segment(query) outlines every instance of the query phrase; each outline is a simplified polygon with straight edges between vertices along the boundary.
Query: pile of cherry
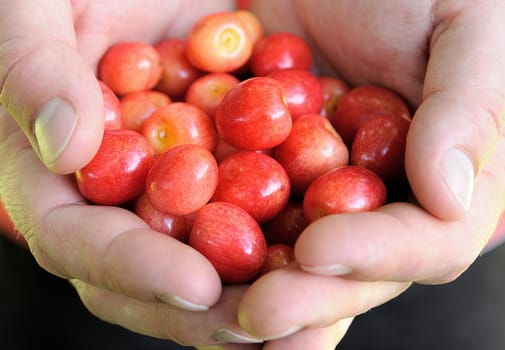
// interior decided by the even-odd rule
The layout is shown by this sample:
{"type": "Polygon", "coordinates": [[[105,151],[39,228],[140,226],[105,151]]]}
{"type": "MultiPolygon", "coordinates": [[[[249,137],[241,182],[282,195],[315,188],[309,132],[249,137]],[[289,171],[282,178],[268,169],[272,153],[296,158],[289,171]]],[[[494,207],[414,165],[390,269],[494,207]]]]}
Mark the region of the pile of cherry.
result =
{"type": "Polygon", "coordinates": [[[144,42],[121,42],[109,47],[98,65],[97,78],[103,93],[105,113],[105,129],[101,146],[94,158],[75,174],[78,187],[84,197],[92,204],[119,206],[133,211],[155,230],[186,243],[204,255],[215,267],[224,284],[247,283],[274,269],[283,267],[293,260],[293,247],[297,238],[308,224],[326,215],[373,210],[396,199],[396,193],[406,193],[408,189],[404,168],[405,141],[411,118],[409,107],[401,97],[394,92],[378,86],[351,86],[337,77],[314,75],[311,49],[301,37],[287,32],[266,34],[257,18],[246,10],[210,14],[198,20],[186,38],[171,38],[152,45],[144,42]]]}

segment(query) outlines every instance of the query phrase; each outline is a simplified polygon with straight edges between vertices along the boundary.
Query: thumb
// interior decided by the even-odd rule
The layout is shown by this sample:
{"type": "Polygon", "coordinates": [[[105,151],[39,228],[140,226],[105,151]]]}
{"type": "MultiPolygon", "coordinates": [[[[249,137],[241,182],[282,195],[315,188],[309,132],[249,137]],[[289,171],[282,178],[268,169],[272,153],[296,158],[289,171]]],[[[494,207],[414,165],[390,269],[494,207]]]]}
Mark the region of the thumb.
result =
{"type": "Polygon", "coordinates": [[[103,102],[99,85],[91,68],[84,61],[78,53],[72,16],[71,1],[56,1],[42,2],[35,0],[28,0],[20,2],[2,2],[0,15],[0,103],[10,112],[24,132],[38,156],[47,167],[57,173],[70,173],[84,166],[96,152],[99,146],[104,127],[103,102]]]}
{"type": "Polygon", "coordinates": [[[434,15],[437,20],[431,46],[431,52],[426,77],[423,101],[413,118],[407,142],[405,167],[415,196],[423,207],[440,218],[448,220],[459,220],[466,212],[471,202],[474,180],[493,153],[504,128],[505,116],[503,112],[505,105],[505,43],[501,37],[505,27],[502,19],[505,15],[505,5],[467,6],[463,9],[450,8],[445,2],[438,2],[434,9],[434,15]]]}

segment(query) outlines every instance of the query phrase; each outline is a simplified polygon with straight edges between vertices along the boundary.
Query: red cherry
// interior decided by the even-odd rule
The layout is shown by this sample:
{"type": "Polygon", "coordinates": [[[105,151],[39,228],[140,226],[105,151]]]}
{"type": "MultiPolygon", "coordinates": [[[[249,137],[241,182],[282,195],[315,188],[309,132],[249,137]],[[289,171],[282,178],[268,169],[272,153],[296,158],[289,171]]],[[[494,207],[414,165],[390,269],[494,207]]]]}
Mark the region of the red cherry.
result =
{"type": "Polygon", "coordinates": [[[182,242],[187,242],[189,234],[189,230],[187,226],[186,217],[175,215],[165,213],[155,208],[149,200],[145,192],[135,201],[133,211],[149,225],[152,229],[174,238],[182,242]]]}
{"type": "Polygon", "coordinates": [[[406,176],[404,164],[406,141],[410,123],[407,119],[394,115],[382,115],[366,122],[357,130],[351,149],[351,164],[361,166],[370,169],[379,175],[386,183],[406,181],[406,176]]]}
{"type": "Polygon", "coordinates": [[[285,140],[291,131],[292,121],[285,99],[284,91],[279,82],[274,79],[266,77],[254,77],[240,83],[229,90],[216,111],[215,122],[218,133],[223,140],[231,145],[241,149],[252,151],[273,148],[285,140]]]}
{"type": "Polygon", "coordinates": [[[295,260],[294,254],[294,250],[292,246],[284,244],[275,244],[267,246],[267,256],[263,265],[257,277],[259,277],[267,273],[287,266],[295,260]]]}
{"type": "Polygon", "coordinates": [[[218,177],[218,169],[216,161],[211,152],[202,146],[191,144],[186,144],[177,146],[162,154],[158,157],[147,175],[145,185],[146,193],[150,201],[155,208],[163,212],[174,215],[187,215],[196,211],[205,205],[213,195],[217,185],[218,177]]]}
{"type": "Polygon", "coordinates": [[[329,121],[324,117],[318,114],[308,114],[300,117],[293,122],[293,126],[290,134],[287,139],[276,148],[274,153],[275,157],[284,168],[289,176],[291,184],[292,194],[297,197],[301,197],[307,188],[314,180],[328,171],[336,167],[348,164],[349,157],[349,153],[348,149],[329,121]]]}
{"type": "Polygon", "coordinates": [[[186,94],[186,102],[197,106],[213,119],[217,108],[221,102],[225,94],[234,86],[240,83],[238,78],[229,73],[209,73],[195,80],[189,87],[186,94]]]}
{"type": "Polygon", "coordinates": [[[166,39],[158,43],[155,48],[160,56],[160,62],[162,69],[162,73],[156,89],[166,94],[173,99],[178,99],[183,97],[192,82],[205,73],[193,66],[189,61],[186,54],[186,40],[182,39],[172,38],[166,39]]]}
{"type": "Polygon", "coordinates": [[[232,72],[241,67],[249,60],[252,50],[252,39],[249,34],[249,30],[241,19],[232,12],[219,12],[209,14],[201,18],[195,23],[187,37],[187,42],[186,53],[188,58],[192,65],[204,71],[211,72],[232,72]]]}
{"type": "Polygon", "coordinates": [[[348,92],[350,88],[348,84],[344,80],[331,76],[319,76],[318,78],[320,83],[324,102],[320,114],[327,118],[331,120],[336,112],[339,103],[342,96],[348,92]]]}
{"type": "Polygon", "coordinates": [[[158,109],[151,114],[142,124],[142,134],[146,137],[156,150],[160,154],[165,152],[177,146],[185,144],[197,144],[212,152],[217,142],[217,133],[212,120],[208,115],[199,108],[186,102],[174,102],[158,109]]]}
{"type": "Polygon", "coordinates": [[[234,13],[244,24],[250,37],[251,37],[251,41],[253,45],[264,36],[264,28],[262,24],[259,20],[255,15],[255,14],[245,8],[241,8],[239,5],[238,8],[234,13]]]}
{"type": "Polygon", "coordinates": [[[142,123],[155,111],[171,103],[171,99],[165,94],[161,92],[153,90],[147,90],[130,93],[124,96],[119,100],[121,112],[123,119],[124,128],[136,131],[140,133],[142,132],[142,123]]]}
{"type": "Polygon", "coordinates": [[[93,203],[105,205],[120,205],[137,198],[143,192],[147,174],[153,163],[155,151],[146,139],[140,133],[125,129],[105,130],[101,146],[92,160],[75,174],[78,187],[82,195],[93,203]]]}
{"type": "Polygon", "coordinates": [[[105,129],[122,129],[124,125],[123,124],[122,111],[121,111],[119,98],[117,96],[105,83],[100,80],[98,82],[100,86],[102,92],[104,104],[105,124],[105,129]]]}
{"type": "Polygon", "coordinates": [[[290,185],[288,176],[282,166],[275,160],[269,156],[261,153],[249,151],[240,151],[230,155],[219,163],[219,177],[217,187],[211,201],[225,201],[239,206],[246,210],[255,220],[261,223],[266,221],[277,215],[284,207],[289,199],[290,191],[290,185]]]}
{"type": "Polygon", "coordinates": [[[303,209],[302,202],[293,200],[288,202],[281,212],[272,219],[262,225],[262,227],[266,240],[269,245],[276,244],[285,244],[294,247],[296,240],[308,224],[303,213],[303,209]]]}
{"type": "Polygon", "coordinates": [[[292,68],[306,70],[310,70],[312,66],[312,51],[306,42],[299,36],[293,33],[287,32],[277,32],[265,36],[254,45],[250,60],[250,67],[254,76],[265,76],[276,70],[292,68]]]}
{"type": "Polygon", "coordinates": [[[379,86],[364,85],[353,88],[340,99],[336,112],[330,120],[337,131],[341,136],[346,144],[350,147],[354,138],[357,129],[365,122],[378,116],[386,114],[394,114],[409,120],[411,119],[410,110],[405,100],[395,92],[379,86]]]}
{"type": "Polygon", "coordinates": [[[153,88],[158,82],[161,76],[160,56],[154,47],[146,43],[140,42],[122,42],[112,46],[106,51],[98,65],[98,77],[114,91],[118,95],[124,95],[132,92],[145,90],[153,88]]]}
{"type": "Polygon", "coordinates": [[[189,238],[189,245],[204,255],[214,266],[224,284],[238,284],[248,282],[257,275],[264,263],[267,253],[267,245],[260,227],[256,221],[243,209],[233,204],[225,202],[211,202],[197,212],[189,238]]]}
{"type": "Polygon", "coordinates": [[[317,179],[308,187],[303,200],[303,206],[304,214],[309,223],[327,215],[339,213],[347,213],[369,211],[374,210],[385,203],[387,195],[387,191],[384,183],[378,175],[371,171],[362,167],[350,165],[336,168],[321,176],[317,179]]]}
{"type": "Polygon", "coordinates": [[[275,70],[267,76],[275,79],[280,82],[284,89],[286,96],[287,105],[293,120],[295,120],[302,115],[312,113],[319,113],[323,106],[324,101],[320,83],[317,77],[307,70],[293,69],[275,70]]]}

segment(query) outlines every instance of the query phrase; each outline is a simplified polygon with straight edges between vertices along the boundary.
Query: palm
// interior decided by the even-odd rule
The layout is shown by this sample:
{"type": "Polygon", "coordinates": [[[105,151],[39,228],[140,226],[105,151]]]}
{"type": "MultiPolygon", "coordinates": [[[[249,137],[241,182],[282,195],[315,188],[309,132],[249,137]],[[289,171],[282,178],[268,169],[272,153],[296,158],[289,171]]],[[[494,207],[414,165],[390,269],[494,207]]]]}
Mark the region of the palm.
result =
{"type": "Polygon", "coordinates": [[[73,10],[73,17],[77,40],[80,53],[91,65],[95,66],[104,51],[112,44],[116,42],[131,40],[136,40],[154,43],[168,37],[174,37],[183,38],[187,33],[194,22],[205,13],[229,9],[228,4],[224,1],[209,2],[149,0],[140,2],[135,0],[121,1],[117,0],[102,2],[76,1],[73,10]],[[198,3],[198,6],[190,4],[190,2],[198,3]]]}
{"type": "Polygon", "coordinates": [[[342,75],[346,80],[355,85],[369,83],[383,85],[393,89],[404,95],[413,105],[420,104],[423,79],[426,71],[428,48],[432,25],[430,21],[431,1],[418,1],[414,2],[398,1],[379,2],[373,1],[329,1],[319,1],[317,6],[307,1],[295,1],[295,6],[291,7],[294,16],[278,16],[277,14],[286,12],[286,5],[281,0],[264,7],[260,1],[255,6],[268,31],[291,30],[306,36],[316,50],[317,63],[322,72],[342,75]]]}
{"type": "MultiPolygon", "coordinates": [[[[368,278],[403,280],[422,280],[426,282],[449,280],[469,266],[490,236],[504,205],[495,193],[503,193],[503,182],[492,179],[503,179],[503,95],[505,80],[496,73],[505,71],[505,52],[499,33],[505,29],[501,19],[505,11],[505,7],[491,2],[483,2],[478,6],[465,6],[455,1],[424,1],[323,0],[314,5],[305,1],[280,0],[273,3],[276,7],[265,6],[259,1],[254,3],[254,8],[268,31],[290,30],[305,36],[316,50],[316,64],[321,71],[339,74],[353,85],[376,84],[391,88],[407,98],[415,111],[408,137],[406,156],[406,168],[413,191],[421,206],[398,204],[384,208],[385,217],[374,217],[369,221],[336,216],[328,220],[326,224],[315,225],[305,233],[306,240],[298,245],[298,260],[316,266],[325,247],[342,246],[343,242],[350,244],[344,249],[348,252],[364,249],[359,242],[367,242],[367,249],[376,245],[374,251],[384,255],[373,265],[374,271],[360,272],[368,278]],[[471,160],[469,179],[464,187],[473,190],[473,201],[464,209],[468,192],[454,200],[458,193],[448,189],[449,185],[458,182],[462,178],[443,178],[441,167],[445,155],[454,150],[463,151],[471,160]],[[431,256],[418,257],[417,265],[404,275],[400,272],[376,273],[386,260],[409,261],[409,256],[416,256],[416,248],[434,238],[429,247],[436,247],[431,256]],[[369,227],[375,227],[383,218],[387,223],[388,232],[369,232],[369,227]],[[419,246],[411,243],[409,233],[416,233],[416,227],[422,227],[426,230],[419,233],[419,246]],[[450,232],[468,231],[467,240],[462,240],[458,233],[451,237],[450,232]],[[383,242],[394,242],[395,251],[384,248],[383,242]],[[443,272],[437,265],[447,267],[446,261],[457,261],[443,272]],[[439,232],[444,232],[445,244],[438,244],[439,232]],[[327,234],[336,238],[325,241],[322,237],[327,234]],[[309,247],[319,254],[309,257],[309,247]],[[456,220],[458,224],[441,220],[438,218],[456,220]],[[391,218],[398,224],[396,228],[389,222],[391,218]],[[481,25],[483,16],[487,16],[486,24],[481,25]]],[[[350,259],[345,253],[333,251],[327,255],[334,257],[332,261],[350,259]]],[[[468,170],[453,164],[456,173],[461,174],[468,170]]],[[[360,266],[360,262],[351,262],[350,266],[360,266]]]]}

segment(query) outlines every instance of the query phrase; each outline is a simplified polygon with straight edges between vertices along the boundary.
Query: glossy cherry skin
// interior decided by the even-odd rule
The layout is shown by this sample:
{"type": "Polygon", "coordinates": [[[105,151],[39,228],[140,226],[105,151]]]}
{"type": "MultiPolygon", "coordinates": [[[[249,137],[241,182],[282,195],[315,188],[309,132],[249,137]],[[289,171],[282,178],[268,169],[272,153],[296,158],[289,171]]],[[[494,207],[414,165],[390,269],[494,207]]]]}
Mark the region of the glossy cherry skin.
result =
{"type": "Polygon", "coordinates": [[[98,78],[110,87],[115,94],[121,96],[131,92],[151,89],[157,84],[161,76],[162,69],[160,62],[160,56],[154,47],[146,43],[140,42],[121,42],[110,47],[101,58],[98,67],[98,78]]]}
{"type": "Polygon", "coordinates": [[[240,83],[240,79],[229,73],[208,73],[194,81],[189,87],[186,94],[185,101],[200,108],[202,110],[210,117],[214,120],[215,111],[221,102],[224,96],[231,88],[240,83]]]}
{"type": "Polygon", "coordinates": [[[272,219],[263,224],[262,225],[262,229],[268,244],[270,245],[275,244],[285,244],[294,247],[296,241],[304,229],[307,227],[308,223],[304,216],[302,202],[297,200],[290,200],[279,214],[272,219]]]}
{"type": "Polygon", "coordinates": [[[173,215],[188,215],[200,209],[210,200],[216,188],[218,179],[218,170],[217,163],[211,152],[202,146],[191,144],[177,146],[158,156],[146,177],[145,188],[147,196],[154,207],[163,212],[173,215]]]}
{"type": "Polygon", "coordinates": [[[310,70],[312,66],[312,62],[313,58],[311,49],[305,41],[299,36],[293,33],[287,32],[275,32],[267,35],[257,41],[253,48],[250,60],[250,68],[254,76],[266,76],[275,70],[295,68],[295,69],[310,70]]]}
{"type": "Polygon", "coordinates": [[[260,227],[256,221],[243,209],[233,204],[225,202],[211,202],[197,212],[189,238],[189,245],[204,255],[213,264],[221,279],[223,284],[238,284],[250,282],[258,273],[264,264],[267,254],[267,245],[260,227]]]}
{"type": "Polygon", "coordinates": [[[331,76],[319,76],[318,79],[320,83],[321,88],[324,102],[323,107],[320,112],[321,115],[329,119],[332,119],[335,113],[341,98],[344,95],[349,91],[350,87],[344,80],[331,76]]]}
{"type": "Polygon", "coordinates": [[[186,102],[174,102],[158,109],[151,114],[142,124],[142,134],[146,137],[156,150],[160,154],[165,152],[179,145],[188,144],[197,144],[212,152],[217,142],[217,132],[211,118],[199,108],[186,102]]]}
{"type": "Polygon", "coordinates": [[[301,198],[307,187],[317,178],[328,171],[336,167],[348,164],[349,158],[349,152],[347,146],[343,143],[342,139],[334,129],[330,122],[324,117],[318,114],[306,114],[295,120],[290,134],[286,140],[278,146],[275,150],[274,156],[285,169],[290,179],[292,192],[293,197],[301,198]]]}
{"type": "Polygon", "coordinates": [[[147,174],[154,161],[155,151],[146,139],[140,133],[125,129],[105,130],[101,146],[92,160],[75,174],[78,187],[82,195],[95,204],[110,205],[122,205],[136,198],[143,193],[147,174]]]}
{"type": "Polygon", "coordinates": [[[253,45],[261,39],[264,35],[264,28],[262,24],[259,19],[255,15],[255,14],[245,8],[241,8],[239,7],[234,13],[244,24],[251,39],[253,45]]]}
{"type": "Polygon", "coordinates": [[[319,113],[323,106],[324,101],[321,86],[317,77],[309,71],[297,69],[285,69],[274,71],[267,76],[275,79],[280,82],[284,89],[286,96],[287,105],[293,120],[295,120],[302,115],[312,113],[319,113]]]}
{"type": "Polygon", "coordinates": [[[192,65],[203,71],[210,72],[232,72],[245,65],[250,58],[253,46],[252,39],[244,22],[232,12],[215,12],[207,15],[201,18],[194,24],[189,33],[187,39],[186,53],[188,58],[192,65]]]}
{"type": "Polygon", "coordinates": [[[285,140],[291,131],[292,123],[292,118],[289,112],[284,91],[280,83],[273,78],[265,77],[255,77],[243,81],[229,90],[216,111],[215,120],[216,127],[220,137],[226,142],[235,147],[245,150],[260,150],[273,148],[285,140]]]}
{"type": "Polygon", "coordinates": [[[241,207],[247,211],[254,219],[260,223],[267,221],[277,215],[285,207],[290,195],[290,182],[287,174],[281,165],[275,160],[269,156],[261,153],[250,151],[242,151],[233,153],[219,163],[219,178],[217,187],[211,201],[224,201],[232,203],[241,207]]]}
{"type": "Polygon", "coordinates": [[[102,92],[104,104],[105,126],[104,124],[105,129],[122,129],[124,126],[120,104],[119,98],[117,96],[105,83],[99,80],[98,82],[100,86],[102,92]]]}
{"type": "Polygon", "coordinates": [[[267,256],[263,265],[257,277],[259,277],[271,271],[285,267],[295,260],[294,254],[294,250],[292,246],[284,244],[275,244],[267,246],[267,256]]]}
{"type": "Polygon", "coordinates": [[[404,161],[407,135],[410,125],[410,121],[396,115],[383,115],[368,121],[361,126],[357,131],[351,149],[351,164],[361,166],[369,169],[377,173],[387,183],[406,181],[405,165],[404,161]]]}
{"type": "Polygon", "coordinates": [[[134,92],[124,96],[119,100],[121,113],[123,118],[123,122],[124,128],[136,131],[140,133],[142,132],[142,124],[154,111],[171,103],[172,102],[169,96],[159,91],[153,90],[146,90],[142,91],[134,92]]]}
{"type": "MultiPolygon", "coordinates": [[[[227,143],[225,141],[218,137],[217,143],[215,148],[214,149],[213,153],[216,158],[217,162],[219,163],[224,159],[233,153],[237,152],[242,151],[242,150],[227,143]]],[[[258,150],[254,152],[256,152],[265,154],[273,157],[274,149],[268,149],[266,150],[258,150]]]]}
{"type": "Polygon", "coordinates": [[[193,66],[189,61],[186,54],[186,39],[171,38],[160,41],[155,47],[159,54],[162,69],[162,73],[156,89],[166,94],[172,99],[178,99],[182,98],[193,81],[204,74],[201,70],[193,66]]]}
{"type": "Polygon", "coordinates": [[[186,216],[173,215],[165,213],[155,208],[149,200],[145,192],[135,201],[133,211],[149,225],[152,229],[174,238],[182,242],[187,242],[189,235],[189,229],[187,223],[186,216]]]}
{"type": "Polygon", "coordinates": [[[340,98],[337,110],[330,120],[337,131],[341,136],[346,144],[350,147],[354,138],[357,129],[365,122],[378,116],[386,114],[393,114],[409,120],[411,119],[410,109],[406,102],[401,96],[390,90],[379,86],[365,85],[353,88],[340,98]]]}
{"type": "Polygon", "coordinates": [[[368,211],[374,210],[384,204],[387,198],[387,192],[385,184],[379,176],[366,168],[350,165],[336,168],[321,176],[317,179],[308,187],[303,200],[303,208],[305,217],[309,223],[313,222],[321,217],[333,214],[342,213],[348,213],[368,211]]]}

